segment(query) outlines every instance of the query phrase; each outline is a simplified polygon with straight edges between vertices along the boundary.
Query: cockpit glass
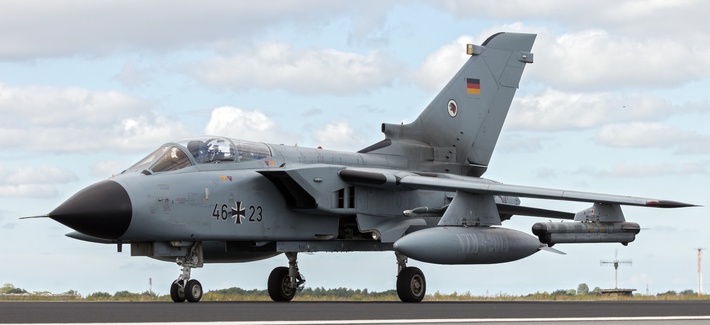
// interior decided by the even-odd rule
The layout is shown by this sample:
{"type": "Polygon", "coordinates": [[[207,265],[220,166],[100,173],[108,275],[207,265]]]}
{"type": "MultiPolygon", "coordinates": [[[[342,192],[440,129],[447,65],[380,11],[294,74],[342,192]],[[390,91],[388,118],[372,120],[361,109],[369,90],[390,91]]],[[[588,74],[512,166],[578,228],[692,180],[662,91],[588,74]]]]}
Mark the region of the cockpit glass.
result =
{"type": "Polygon", "coordinates": [[[258,160],[265,159],[271,157],[271,152],[269,148],[262,143],[258,143],[241,141],[237,143],[238,159],[239,162],[245,161],[258,160]]]}
{"type": "Polygon", "coordinates": [[[236,157],[237,153],[234,144],[230,140],[222,138],[210,138],[208,139],[189,139],[181,142],[188,150],[198,164],[209,163],[232,162],[236,161],[236,157]]]}
{"type": "Polygon", "coordinates": [[[140,171],[148,169],[152,170],[154,172],[168,171],[180,169],[191,165],[192,163],[184,152],[176,146],[172,145],[165,145],[155,151],[134,165],[127,169],[127,171],[140,171]]]}
{"type": "Polygon", "coordinates": [[[217,137],[213,138],[199,138],[182,140],[177,142],[186,147],[188,151],[194,158],[197,164],[235,162],[241,162],[265,159],[271,157],[271,152],[268,146],[262,143],[244,141],[217,137]]]}
{"type": "Polygon", "coordinates": [[[166,151],[157,161],[150,169],[154,172],[159,172],[177,170],[191,165],[191,162],[184,152],[178,148],[173,146],[166,151]]]}
{"type": "Polygon", "coordinates": [[[193,138],[180,140],[167,144],[156,150],[126,170],[129,172],[142,171],[148,169],[154,172],[159,172],[177,170],[192,165],[193,161],[198,164],[209,164],[228,163],[252,161],[265,159],[271,157],[271,151],[269,147],[262,143],[243,141],[217,137],[204,137],[202,138],[193,138]]]}
{"type": "Polygon", "coordinates": [[[157,161],[166,151],[170,149],[170,146],[164,146],[159,148],[147,156],[137,163],[127,169],[127,171],[141,171],[147,169],[157,161]]]}

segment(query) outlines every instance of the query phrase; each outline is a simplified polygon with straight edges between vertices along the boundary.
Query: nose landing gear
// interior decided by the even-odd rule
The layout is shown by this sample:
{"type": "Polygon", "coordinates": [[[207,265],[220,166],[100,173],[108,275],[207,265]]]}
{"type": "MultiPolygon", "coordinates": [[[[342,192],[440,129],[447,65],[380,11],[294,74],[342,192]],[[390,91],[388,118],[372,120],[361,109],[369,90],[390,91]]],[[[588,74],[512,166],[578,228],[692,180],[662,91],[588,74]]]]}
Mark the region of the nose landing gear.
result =
{"type": "Polygon", "coordinates": [[[199,268],[203,266],[202,242],[195,242],[190,248],[188,252],[184,257],[180,257],[176,259],[177,264],[182,267],[182,273],[172,284],[170,290],[171,299],[175,302],[180,303],[186,300],[189,302],[199,302],[203,295],[203,290],[200,282],[194,279],[190,279],[191,269],[194,268],[199,268]]]}

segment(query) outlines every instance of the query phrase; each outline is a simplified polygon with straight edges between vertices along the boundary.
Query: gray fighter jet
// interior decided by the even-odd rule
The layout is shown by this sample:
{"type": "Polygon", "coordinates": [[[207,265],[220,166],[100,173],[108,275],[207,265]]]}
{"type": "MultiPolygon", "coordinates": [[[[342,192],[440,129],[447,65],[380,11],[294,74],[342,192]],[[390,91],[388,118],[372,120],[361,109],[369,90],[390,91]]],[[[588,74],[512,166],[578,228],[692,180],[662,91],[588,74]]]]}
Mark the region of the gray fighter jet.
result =
{"type": "Polygon", "coordinates": [[[84,188],[48,214],[50,218],[76,230],[67,236],[91,242],[116,244],[119,252],[128,243],[132,256],[145,256],[164,261],[176,261],[183,271],[169,289],[174,302],[199,302],[203,293],[201,284],[190,276],[191,270],[207,263],[249,262],[285,253],[289,266],[275,268],[268,277],[268,292],[274,301],[290,301],[306,280],[297,267],[297,254],[303,252],[394,251],[398,265],[397,292],[403,302],[420,302],[426,293],[425,275],[416,267],[406,267],[408,258],[437,264],[480,264],[501,263],[521,259],[559,243],[633,242],[640,229],[639,224],[625,221],[620,205],[672,208],[693,206],[673,201],[510,185],[480,178],[486,170],[525,66],[533,62],[534,34],[500,33],[491,36],[481,45],[467,45],[470,58],[416,120],[409,124],[381,124],[384,140],[353,153],[245,141],[215,136],[198,137],[168,142],[119,175],[84,188]],[[587,202],[593,205],[575,214],[520,205],[519,197],[587,202]],[[500,226],[513,215],[568,219],[572,221],[535,223],[530,234],[500,226]]]}

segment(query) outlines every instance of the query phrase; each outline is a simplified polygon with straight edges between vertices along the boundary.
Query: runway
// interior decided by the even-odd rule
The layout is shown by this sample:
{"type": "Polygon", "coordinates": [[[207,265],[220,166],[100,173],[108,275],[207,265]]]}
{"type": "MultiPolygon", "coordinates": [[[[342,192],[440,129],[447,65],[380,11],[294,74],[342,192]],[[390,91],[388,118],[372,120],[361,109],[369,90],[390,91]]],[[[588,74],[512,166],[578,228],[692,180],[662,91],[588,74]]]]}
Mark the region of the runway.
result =
{"type": "Polygon", "coordinates": [[[168,323],[181,322],[202,323],[213,322],[279,324],[362,324],[385,323],[395,324],[428,323],[496,323],[521,321],[546,323],[556,321],[570,322],[575,321],[634,321],[646,323],[652,321],[683,323],[710,322],[710,300],[697,301],[596,301],[494,302],[486,301],[464,302],[424,302],[417,304],[407,304],[399,302],[294,302],[286,303],[264,302],[201,302],[197,304],[158,302],[0,302],[0,324],[53,323],[168,323]]]}

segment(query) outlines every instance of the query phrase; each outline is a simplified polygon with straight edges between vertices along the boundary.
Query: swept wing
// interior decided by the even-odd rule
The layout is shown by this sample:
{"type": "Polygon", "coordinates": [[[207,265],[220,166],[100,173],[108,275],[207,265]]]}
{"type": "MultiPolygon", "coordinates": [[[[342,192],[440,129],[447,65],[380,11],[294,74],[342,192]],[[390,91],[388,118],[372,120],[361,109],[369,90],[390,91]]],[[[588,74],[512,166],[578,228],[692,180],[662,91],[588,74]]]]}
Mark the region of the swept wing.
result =
{"type": "Polygon", "coordinates": [[[554,189],[505,184],[500,183],[485,179],[447,174],[432,174],[398,173],[383,171],[377,171],[348,168],[339,172],[340,177],[347,182],[365,186],[377,186],[398,187],[402,189],[419,189],[449,191],[461,191],[476,194],[499,195],[506,195],[531,198],[559,200],[622,205],[667,208],[691,207],[696,205],[675,201],[640,197],[616,195],[554,189]]]}

